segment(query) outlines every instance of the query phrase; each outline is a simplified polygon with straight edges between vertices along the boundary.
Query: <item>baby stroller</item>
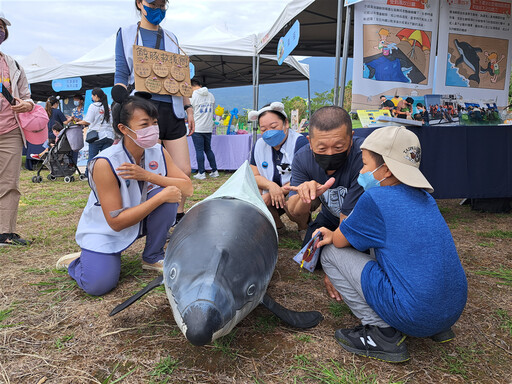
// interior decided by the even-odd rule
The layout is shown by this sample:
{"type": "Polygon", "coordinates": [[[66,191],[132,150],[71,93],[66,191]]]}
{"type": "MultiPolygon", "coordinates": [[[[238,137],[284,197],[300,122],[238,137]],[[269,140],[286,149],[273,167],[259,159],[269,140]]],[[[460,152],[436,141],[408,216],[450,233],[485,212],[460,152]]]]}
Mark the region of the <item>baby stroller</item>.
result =
{"type": "Polygon", "coordinates": [[[73,159],[73,151],[79,151],[84,145],[82,127],[79,125],[69,125],[62,130],[59,134],[58,139],[53,147],[51,147],[44,158],[42,163],[37,171],[37,175],[32,177],[32,183],[41,183],[43,178],[40,174],[43,167],[46,167],[50,172],[47,177],[49,181],[55,181],[59,177],[63,177],[66,183],[75,181],[74,173],[78,172],[80,181],[87,178],[80,171],[73,159]]]}

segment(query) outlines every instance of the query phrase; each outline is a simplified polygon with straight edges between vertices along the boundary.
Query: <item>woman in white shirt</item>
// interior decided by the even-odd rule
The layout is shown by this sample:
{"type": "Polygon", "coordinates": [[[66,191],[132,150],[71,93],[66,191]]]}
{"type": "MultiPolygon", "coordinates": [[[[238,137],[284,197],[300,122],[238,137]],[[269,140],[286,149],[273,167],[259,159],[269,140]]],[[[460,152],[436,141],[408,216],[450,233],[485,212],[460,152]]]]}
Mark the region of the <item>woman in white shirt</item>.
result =
{"type": "MultiPolygon", "coordinates": [[[[98,132],[98,139],[92,142],[89,142],[89,150],[88,165],[93,158],[99,153],[113,144],[115,136],[112,124],[111,114],[108,103],[107,97],[101,88],[94,88],[92,92],[92,97],[93,103],[89,106],[85,118],[77,123],[78,124],[88,126],[87,131],[93,130],[98,132]]],[[[88,176],[88,169],[86,169],[85,175],[88,176]]]]}

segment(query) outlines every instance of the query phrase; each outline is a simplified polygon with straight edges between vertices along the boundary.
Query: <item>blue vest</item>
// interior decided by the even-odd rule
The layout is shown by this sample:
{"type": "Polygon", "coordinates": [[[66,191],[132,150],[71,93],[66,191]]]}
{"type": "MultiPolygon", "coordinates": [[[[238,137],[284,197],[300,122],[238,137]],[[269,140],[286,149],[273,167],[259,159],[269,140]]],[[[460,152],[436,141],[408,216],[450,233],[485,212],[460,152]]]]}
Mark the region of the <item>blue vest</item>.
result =
{"type": "MultiPolygon", "coordinates": [[[[78,225],[76,235],[76,242],[82,249],[109,254],[121,252],[128,247],[139,237],[141,222],[117,232],[112,229],[107,222],[103,213],[102,208],[97,198],[97,191],[93,181],[94,167],[91,167],[89,175],[90,184],[92,189],[78,225]]],[[[132,158],[128,153],[122,141],[100,152],[94,159],[104,158],[109,162],[113,172],[117,177],[122,199],[122,208],[127,209],[138,205],[147,200],[147,192],[158,186],[149,183],[142,193],[137,180],[129,179],[124,179],[116,174],[115,170],[124,163],[133,163],[132,158]]],[[[144,169],[154,173],[167,176],[167,169],[163,149],[160,143],[144,151],[144,169]]]]}
{"type": "MultiPolygon", "coordinates": [[[[133,51],[133,44],[143,44],[143,42],[139,32],[137,37],[137,24],[126,27],[120,29],[122,34],[123,48],[125,56],[130,72],[129,84],[134,84],[135,81],[134,76],[133,51]]],[[[165,51],[178,54],[179,52],[179,48],[176,44],[177,40],[176,36],[167,30],[164,30],[164,39],[165,51]]],[[[172,96],[173,109],[177,118],[184,119],[186,116],[183,106],[183,97],[179,96],[172,96]]]]}

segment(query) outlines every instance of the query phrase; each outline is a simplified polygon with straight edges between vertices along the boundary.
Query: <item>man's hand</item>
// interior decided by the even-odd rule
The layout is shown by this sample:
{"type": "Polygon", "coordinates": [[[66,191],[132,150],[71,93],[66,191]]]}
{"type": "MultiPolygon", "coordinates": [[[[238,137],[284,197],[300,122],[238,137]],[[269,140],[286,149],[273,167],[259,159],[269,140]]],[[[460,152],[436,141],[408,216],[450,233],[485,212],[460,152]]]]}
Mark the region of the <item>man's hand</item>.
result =
{"type": "Polygon", "coordinates": [[[14,97],[17,103],[15,105],[11,105],[11,109],[16,113],[23,113],[31,111],[33,108],[34,104],[30,103],[31,102],[21,100],[20,98],[14,97]]]}
{"type": "Polygon", "coordinates": [[[312,181],[305,182],[298,186],[289,186],[284,188],[291,191],[296,191],[301,201],[305,204],[309,204],[319,196],[320,196],[331,187],[335,183],[335,179],[331,177],[325,184],[320,184],[314,180],[312,181]]]}
{"type": "Polygon", "coordinates": [[[342,298],[340,294],[335,288],[326,274],[324,278],[324,283],[326,287],[328,295],[333,299],[334,299],[339,302],[343,301],[342,300],[342,298]]]}
{"type": "Polygon", "coordinates": [[[149,177],[152,173],[148,171],[135,164],[125,162],[120,166],[116,170],[119,176],[120,176],[124,179],[133,179],[139,181],[149,181],[149,177]]]}

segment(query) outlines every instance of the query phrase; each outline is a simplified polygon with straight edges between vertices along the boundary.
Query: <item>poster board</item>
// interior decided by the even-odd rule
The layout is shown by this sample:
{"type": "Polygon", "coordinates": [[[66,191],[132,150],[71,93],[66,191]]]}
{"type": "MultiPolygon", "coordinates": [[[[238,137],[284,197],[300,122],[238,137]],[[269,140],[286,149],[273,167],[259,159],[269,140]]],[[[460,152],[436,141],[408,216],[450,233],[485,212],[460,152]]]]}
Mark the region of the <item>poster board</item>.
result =
{"type": "Polygon", "coordinates": [[[455,1],[441,0],[439,31],[438,67],[435,88],[438,94],[458,94],[466,101],[478,103],[495,102],[500,108],[508,105],[508,95],[512,54],[512,27],[511,18],[512,0],[477,0],[455,1]]]}
{"type": "Polygon", "coordinates": [[[133,45],[133,54],[135,85],[136,91],[144,91],[157,94],[166,95],[192,97],[192,90],[190,82],[190,71],[189,66],[190,60],[187,56],[137,45],[133,45]]]}
{"type": "Polygon", "coordinates": [[[363,128],[368,128],[387,125],[381,122],[377,122],[379,116],[386,116],[391,117],[390,110],[357,110],[358,116],[363,128]]]}
{"type": "Polygon", "coordinates": [[[434,71],[439,11],[439,1],[401,0],[367,0],[354,5],[355,9],[353,87],[352,110],[371,110],[379,108],[381,94],[391,99],[395,94],[405,98],[409,96],[418,97],[432,93],[434,82],[434,71]]]}

